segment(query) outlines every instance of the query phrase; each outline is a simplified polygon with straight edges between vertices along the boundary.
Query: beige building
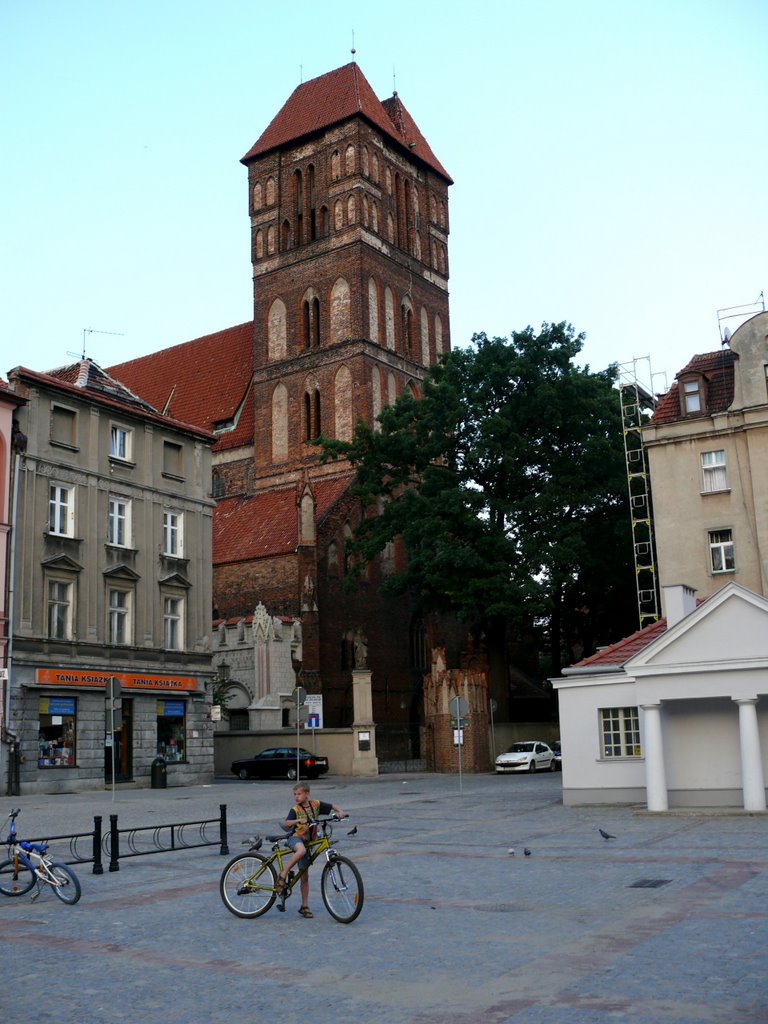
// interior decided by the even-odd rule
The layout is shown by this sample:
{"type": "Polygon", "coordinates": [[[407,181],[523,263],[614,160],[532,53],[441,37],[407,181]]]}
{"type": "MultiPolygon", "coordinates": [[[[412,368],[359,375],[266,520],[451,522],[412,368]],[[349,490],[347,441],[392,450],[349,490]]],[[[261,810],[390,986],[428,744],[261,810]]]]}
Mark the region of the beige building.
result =
{"type": "Polygon", "coordinates": [[[211,676],[211,448],[216,438],[208,432],[162,415],[87,359],[47,375],[19,367],[9,373],[10,387],[27,402],[16,414],[27,448],[17,463],[14,594],[7,729],[20,747],[19,793],[78,791],[113,781],[150,785],[152,762],[161,756],[167,765],[162,781],[169,785],[209,781],[213,773],[213,742],[206,685],[211,676]],[[115,677],[120,688],[120,705],[114,710],[105,700],[108,681],[115,677]]]}
{"type": "Polygon", "coordinates": [[[695,590],[698,598],[708,597],[730,581],[759,594],[768,595],[768,312],[763,312],[746,321],[731,337],[729,346],[716,352],[694,356],[660,402],[649,424],[643,428],[652,489],[660,588],[685,583],[695,590]]]}

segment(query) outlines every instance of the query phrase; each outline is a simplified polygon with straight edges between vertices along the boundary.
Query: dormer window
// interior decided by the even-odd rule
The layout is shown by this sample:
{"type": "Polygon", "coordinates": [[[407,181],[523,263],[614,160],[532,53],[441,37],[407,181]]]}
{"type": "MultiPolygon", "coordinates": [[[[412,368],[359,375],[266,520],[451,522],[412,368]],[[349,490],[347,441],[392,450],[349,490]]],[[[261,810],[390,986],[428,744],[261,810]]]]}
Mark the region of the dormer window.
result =
{"type": "Polygon", "coordinates": [[[679,385],[681,412],[683,416],[695,416],[706,412],[706,394],[704,377],[696,376],[681,380],[679,385]]]}

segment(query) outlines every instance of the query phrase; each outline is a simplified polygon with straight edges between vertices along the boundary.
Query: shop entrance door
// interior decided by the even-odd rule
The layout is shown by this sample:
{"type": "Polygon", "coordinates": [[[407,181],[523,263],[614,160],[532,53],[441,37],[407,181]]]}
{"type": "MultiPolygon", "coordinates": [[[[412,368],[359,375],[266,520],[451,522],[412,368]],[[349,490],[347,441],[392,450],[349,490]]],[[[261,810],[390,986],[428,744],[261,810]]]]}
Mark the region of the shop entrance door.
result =
{"type": "MultiPolygon", "coordinates": [[[[114,750],[115,782],[127,782],[133,780],[133,733],[132,720],[133,700],[128,698],[122,698],[122,722],[120,728],[116,728],[112,739],[114,750]]],[[[105,746],[105,783],[112,784],[113,750],[111,746],[105,746]]],[[[106,731],[108,737],[111,725],[109,712],[107,712],[106,731]]]]}

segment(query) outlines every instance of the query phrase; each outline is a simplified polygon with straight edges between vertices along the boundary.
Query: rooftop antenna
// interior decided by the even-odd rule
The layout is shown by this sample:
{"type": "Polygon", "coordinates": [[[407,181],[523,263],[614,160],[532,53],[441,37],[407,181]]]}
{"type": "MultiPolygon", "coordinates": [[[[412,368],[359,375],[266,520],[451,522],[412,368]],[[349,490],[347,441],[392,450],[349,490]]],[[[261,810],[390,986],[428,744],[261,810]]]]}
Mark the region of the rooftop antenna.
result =
{"type": "Polygon", "coordinates": [[[393,63],[392,75],[393,73],[393,95],[395,96],[397,95],[396,84],[396,73],[395,66],[393,63]]]}
{"type": "Polygon", "coordinates": [[[354,28],[352,31],[352,44],[351,51],[350,51],[353,56],[356,54],[355,41],[355,37],[354,28]]]}
{"type": "Polygon", "coordinates": [[[82,360],[86,360],[86,335],[97,333],[105,335],[120,336],[125,336],[124,333],[118,332],[108,332],[95,329],[87,328],[83,330],[83,335],[82,354],[78,352],[67,351],[67,355],[76,357],[82,360]]]}
{"type": "Polygon", "coordinates": [[[740,321],[735,327],[737,328],[748,319],[760,312],[765,312],[765,300],[764,293],[762,289],[757,298],[754,302],[718,309],[717,314],[719,332],[722,347],[729,344],[732,333],[731,326],[724,326],[724,321],[736,319],[740,321]]]}

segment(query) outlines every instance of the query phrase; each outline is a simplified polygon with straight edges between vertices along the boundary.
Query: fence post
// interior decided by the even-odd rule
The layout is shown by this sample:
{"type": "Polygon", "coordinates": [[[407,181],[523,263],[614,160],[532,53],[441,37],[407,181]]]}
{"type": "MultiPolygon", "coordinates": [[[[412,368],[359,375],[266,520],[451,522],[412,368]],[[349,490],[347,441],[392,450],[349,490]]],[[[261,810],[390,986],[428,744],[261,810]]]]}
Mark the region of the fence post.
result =
{"type": "Polygon", "coordinates": [[[220,855],[229,855],[229,850],[227,836],[227,804],[220,804],[220,855]]]}
{"type": "Polygon", "coordinates": [[[102,853],[102,816],[94,816],[93,847],[93,874],[99,875],[103,874],[102,853]]]}
{"type": "Polygon", "coordinates": [[[117,826],[118,815],[113,813],[110,817],[110,861],[109,872],[119,871],[119,834],[117,826]]]}

